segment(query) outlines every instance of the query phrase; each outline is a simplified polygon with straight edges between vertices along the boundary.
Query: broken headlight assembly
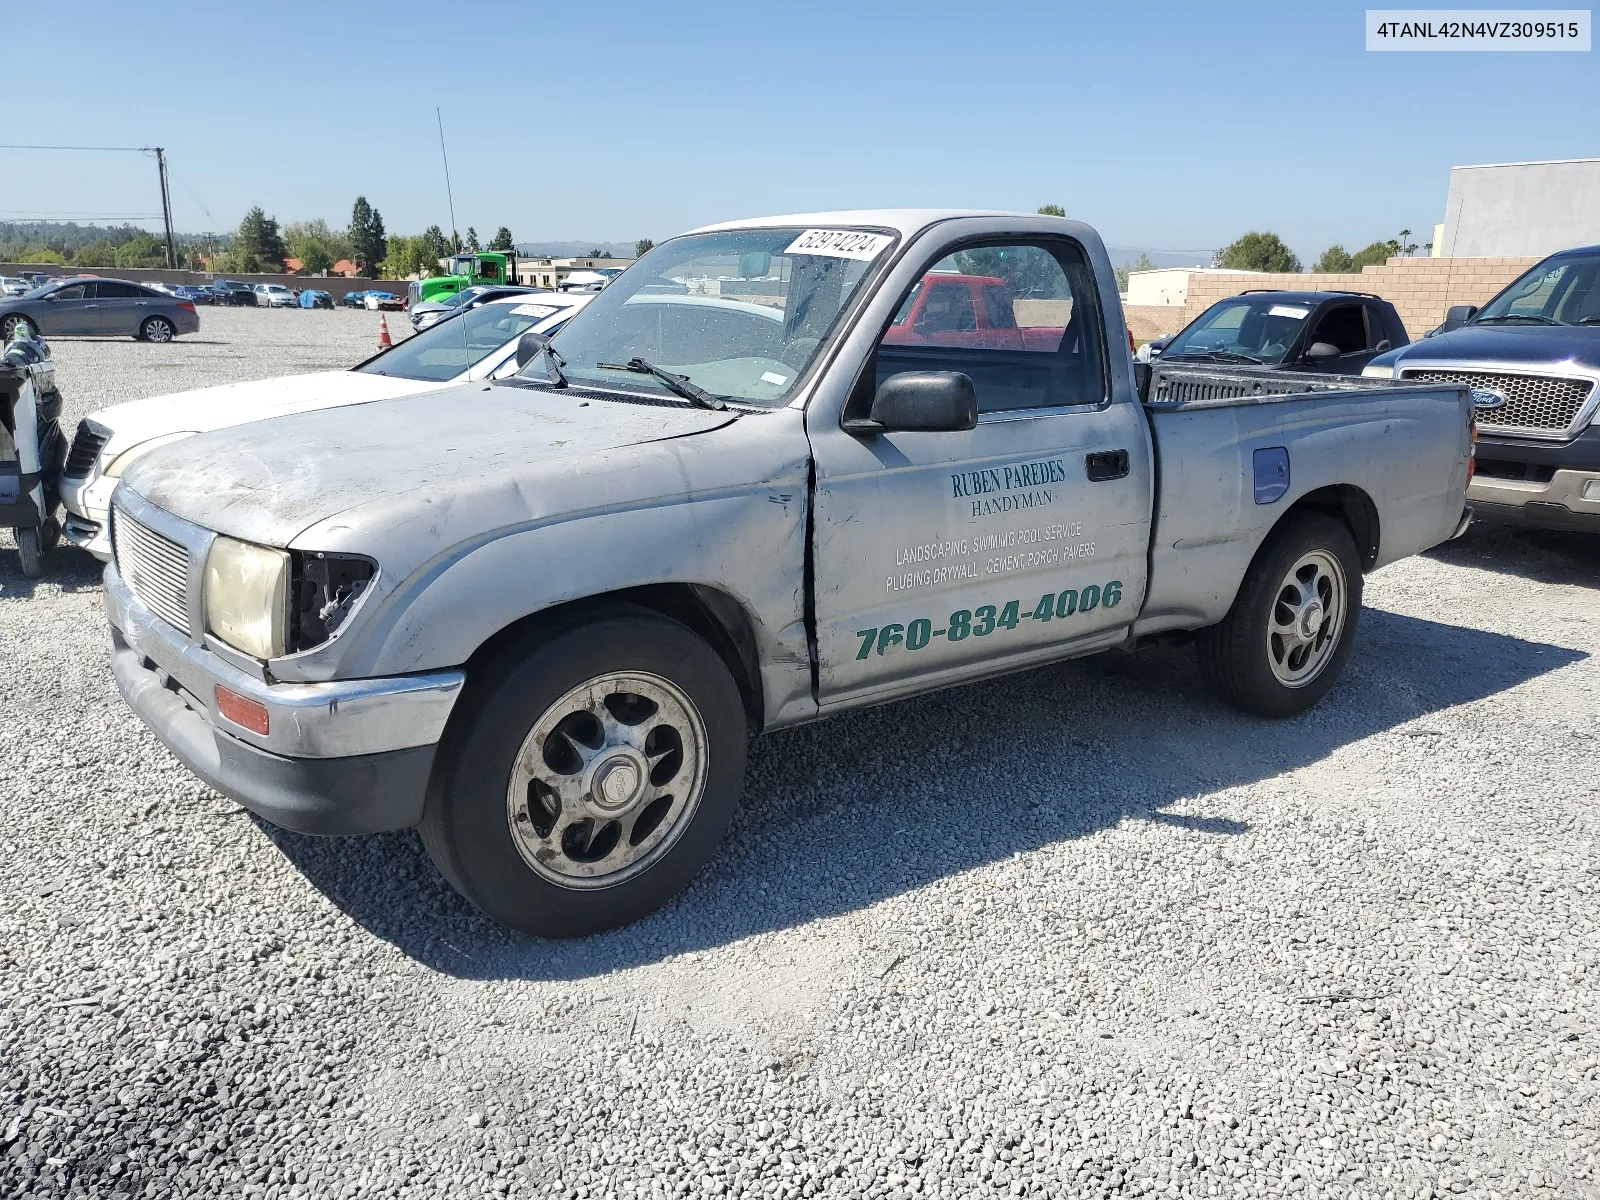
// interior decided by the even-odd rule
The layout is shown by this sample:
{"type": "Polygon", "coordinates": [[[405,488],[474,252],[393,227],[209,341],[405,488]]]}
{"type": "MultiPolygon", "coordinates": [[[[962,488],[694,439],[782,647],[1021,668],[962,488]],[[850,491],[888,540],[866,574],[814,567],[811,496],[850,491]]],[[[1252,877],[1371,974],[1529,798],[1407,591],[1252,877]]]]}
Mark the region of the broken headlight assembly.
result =
{"type": "Polygon", "coordinates": [[[356,555],[301,551],[292,551],[288,599],[287,651],[291,653],[312,649],[332,639],[347,622],[376,575],[377,565],[373,560],[356,555]]]}

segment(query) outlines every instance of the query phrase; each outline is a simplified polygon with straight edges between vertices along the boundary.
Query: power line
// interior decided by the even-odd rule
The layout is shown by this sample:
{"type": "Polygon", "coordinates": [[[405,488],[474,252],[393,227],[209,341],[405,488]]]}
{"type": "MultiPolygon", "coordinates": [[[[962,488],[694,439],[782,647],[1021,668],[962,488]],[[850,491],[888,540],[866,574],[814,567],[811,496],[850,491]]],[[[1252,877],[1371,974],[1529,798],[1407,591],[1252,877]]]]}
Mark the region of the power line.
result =
{"type": "Polygon", "coordinates": [[[157,147],[93,146],[14,144],[0,144],[0,150],[74,151],[155,153],[157,147]]]}

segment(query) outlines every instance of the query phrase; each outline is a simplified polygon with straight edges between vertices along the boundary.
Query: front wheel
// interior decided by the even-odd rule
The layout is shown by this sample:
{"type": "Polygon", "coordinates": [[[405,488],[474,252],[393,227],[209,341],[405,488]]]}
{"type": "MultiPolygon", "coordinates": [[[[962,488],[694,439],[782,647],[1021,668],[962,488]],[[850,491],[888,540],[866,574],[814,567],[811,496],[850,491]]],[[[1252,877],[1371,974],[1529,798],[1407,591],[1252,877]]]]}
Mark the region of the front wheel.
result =
{"type": "Polygon", "coordinates": [[[1222,622],[1199,632],[1196,643],[1202,672],[1214,689],[1234,705],[1259,716],[1284,719],[1310,709],[1333,687],[1350,654],[1361,605],[1363,578],[1354,540],[1346,526],[1330,516],[1308,512],[1290,517],[1271,534],[1248,569],[1232,608],[1222,622]]]}
{"type": "Polygon", "coordinates": [[[0,319],[0,341],[9,342],[19,336],[36,341],[38,335],[36,327],[28,318],[13,314],[0,319]]]}
{"type": "Polygon", "coordinates": [[[421,830],[424,846],[450,883],[484,912],[507,926],[542,937],[580,936],[631,922],[653,911],[684,887],[715,851],[742,793],[747,731],[740,691],[719,655],[688,628],[644,610],[619,607],[597,618],[549,632],[483,679],[474,681],[441,747],[421,830]]]}
{"type": "Polygon", "coordinates": [[[162,317],[152,317],[144,321],[140,328],[139,338],[152,343],[165,343],[171,341],[176,335],[176,330],[170,321],[162,317]]]}

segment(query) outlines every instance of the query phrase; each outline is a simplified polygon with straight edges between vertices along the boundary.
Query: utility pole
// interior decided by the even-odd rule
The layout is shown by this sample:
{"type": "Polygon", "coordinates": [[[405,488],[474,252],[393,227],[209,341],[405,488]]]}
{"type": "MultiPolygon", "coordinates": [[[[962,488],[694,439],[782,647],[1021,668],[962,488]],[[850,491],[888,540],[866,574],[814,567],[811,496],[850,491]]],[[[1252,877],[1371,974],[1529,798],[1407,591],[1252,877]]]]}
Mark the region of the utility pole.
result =
{"type": "Polygon", "coordinates": [[[155,146],[154,150],[157,158],[164,224],[167,265],[168,269],[176,269],[176,258],[173,234],[168,177],[163,148],[155,146]]]}

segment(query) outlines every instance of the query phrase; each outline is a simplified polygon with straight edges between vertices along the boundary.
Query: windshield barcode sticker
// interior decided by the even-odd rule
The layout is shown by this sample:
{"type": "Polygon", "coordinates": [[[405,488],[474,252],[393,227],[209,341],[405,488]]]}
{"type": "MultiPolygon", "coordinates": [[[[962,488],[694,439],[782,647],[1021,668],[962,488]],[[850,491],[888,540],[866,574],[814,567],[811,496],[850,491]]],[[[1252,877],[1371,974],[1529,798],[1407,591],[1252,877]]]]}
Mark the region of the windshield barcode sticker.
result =
{"type": "Polygon", "coordinates": [[[808,229],[796,238],[783,253],[787,255],[808,255],[870,260],[878,256],[894,239],[889,235],[850,230],[808,229]]]}
{"type": "Polygon", "coordinates": [[[1268,316],[1286,317],[1298,320],[1303,319],[1309,315],[1310,309],[1283,305],[1274,305],[1268,309],[1268,316]]]}

